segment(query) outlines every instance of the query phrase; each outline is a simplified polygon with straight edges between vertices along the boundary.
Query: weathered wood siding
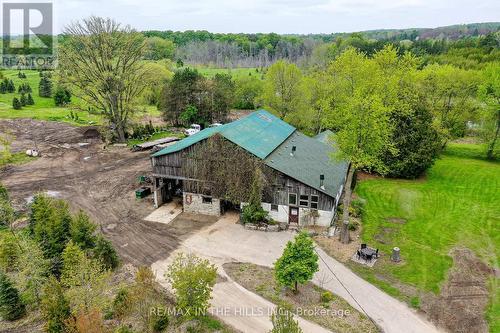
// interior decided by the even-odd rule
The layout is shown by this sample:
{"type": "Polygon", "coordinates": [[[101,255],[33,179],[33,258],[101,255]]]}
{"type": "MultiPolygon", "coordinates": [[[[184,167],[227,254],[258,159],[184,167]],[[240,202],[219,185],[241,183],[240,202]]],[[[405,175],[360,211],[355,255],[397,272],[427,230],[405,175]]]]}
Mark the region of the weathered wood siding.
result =
{"type": "MultiPolygon", "coordinates": [[[[203,194],[204,195],[211,195],[210,187],[209,183],[202,181],[190,178],[190,175],[186,174],[186,170],[189,170],[196,165],[185,166],[185,163],[198,163],[185,157],[193,153],[197,146],[204,143],[198,143],[181,151],[170,154],[152,158],[153,175],[157,177],[179,179],[183,179],[183,190],[186,192],[203,194]]],[[[328,195],[285,175],[278,171],[274,170],[275,175],[273,184],[269,184],[263,190],[263,202],[268,203],[282,205],[289,205],[288,198],[289,193],[293,193],[297,194],[297,206],[299,206],[300,195],[318,195],[318,210],[331,211],[335,205],[335,198],[328,195]]]]}
{"type": "Polygon", "coordinates": [[[271,193],[271,195],[264,195],[263,202],[281,205],[288,205],[288,195],[291,193],[297,194],[297,206],[299,206],[300,195],[318,195],[318,209],[320,210],[331,211],[334,207],[335,203],[335,199],[328,195],[283,174],[278,172],[278,177],[276,177],[276,184],[273,184],[271,191],[263,191],[266,193],[271,193]]]}

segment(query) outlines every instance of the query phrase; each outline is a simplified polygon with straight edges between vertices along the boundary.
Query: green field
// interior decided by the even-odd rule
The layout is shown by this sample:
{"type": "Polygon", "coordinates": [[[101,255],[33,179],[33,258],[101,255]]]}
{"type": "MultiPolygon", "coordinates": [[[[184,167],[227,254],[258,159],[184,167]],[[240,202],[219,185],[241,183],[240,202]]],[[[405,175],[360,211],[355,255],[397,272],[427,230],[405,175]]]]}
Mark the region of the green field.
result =
{"type": "Polygon", "coordinates": [[[6,70],[1,72],[5,77],[13,80],[16,87],[16,93],[0,94],[0,118],[29,118],[42,120],[61,121],[68,122],[77,125],[86,125],[101,122],[101,116],[90,114],[85,111],[78,111],[78,106],[82,107],[82,102],[72,96],[72,104],[66,107],[56,107],[53,98],[47,98],[39,97],[38,93],[38,89],[40,78],[38,71],[23,71],[27,76],[26,80],[18,78],[18,70],[6,70]],[[17,93],[17,89],[20,84],[26,82],[32,87],[32,96],[36,105],[23,107],[22,110],[14,110],[12,106],[12,101],[15,96],[19,98],[20,94],[17,93]],[[70,114],[70,110],[74,113],[78,113],[78,119],[71,119],[70,114]]]}
{"type": "MultiPolygon", "coordinates": [[[[383,279],[377,278],[384,275],[426,292],[438,293],[453,263],[449,253],[451,249],[457,246],[463,246],[471,249],[485,262],[494,267],[499,267],[500,245],[500,163],[482,160],[483,152],[478,145],[450,144],[444,153],[428,173],[425,179],[413,181],[382,179],[370,179],[359,183],[356,192],[366,203],[363,219],[363,241],[380,249],[388,255],[395,246],[400,247],[404,262],[401,266],[382,261],[374,271],[359,269],[360,273],[368,280],[395,296],[399,296],[399,290],[383,279]],[[391,218],[404,219],[405,223],[390,223],[391,218]],[[383,243],[379,242],[383,236],[383,243]]],[[[500,288],[496,287],[498,281],[491,278],[492,300],[488,310],[488,316],[492,330],[500,329],[500,288]]],[[[418,299],[410,302],[418,304],[418,299]]]]}
{"type": "Polygon", "coordinates": [[[203,75],[210,78],[214,76],[219,73],[226,74],[230,74],[234,80],[243,77],[254,76],[258,78],[262,78],[262,73],[255,68],[234,68],[230,69],[218,68],[214,68],[196,67],[197,70],[203,75]]]}

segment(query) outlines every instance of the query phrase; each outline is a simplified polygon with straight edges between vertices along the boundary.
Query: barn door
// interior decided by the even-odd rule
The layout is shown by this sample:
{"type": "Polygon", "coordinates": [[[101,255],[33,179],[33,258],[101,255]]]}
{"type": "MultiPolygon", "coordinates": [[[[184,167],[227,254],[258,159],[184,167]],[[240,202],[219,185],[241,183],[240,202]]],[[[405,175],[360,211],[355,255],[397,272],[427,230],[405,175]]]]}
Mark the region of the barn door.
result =
{"type": "Polygon", "coordinates": [[[289,223],[293,223],[298,224],[299,220],[299,208],[297,207],[289,207],[289,223]]]}

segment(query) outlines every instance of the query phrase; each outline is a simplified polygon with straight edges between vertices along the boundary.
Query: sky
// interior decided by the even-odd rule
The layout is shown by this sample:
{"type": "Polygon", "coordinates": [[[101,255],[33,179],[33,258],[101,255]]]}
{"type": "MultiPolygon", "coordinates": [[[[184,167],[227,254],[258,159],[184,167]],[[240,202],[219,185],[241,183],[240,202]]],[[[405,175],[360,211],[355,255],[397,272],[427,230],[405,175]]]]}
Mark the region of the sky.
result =
{"type": "Polygon", "coordinates": [[[324,33],[360,31],[374,29],[396,28],[435,27],[455,24],[500,21],[500,0],[318,0],[139,0],[54,0],[56,8],[56,26],[59,32],[70,22],[92,15],[111,17],[122,23],[130,25],[138,30],[207,30],[213,32],[239,32],[250,33],[257,32],[296,33],[324,33]]]}

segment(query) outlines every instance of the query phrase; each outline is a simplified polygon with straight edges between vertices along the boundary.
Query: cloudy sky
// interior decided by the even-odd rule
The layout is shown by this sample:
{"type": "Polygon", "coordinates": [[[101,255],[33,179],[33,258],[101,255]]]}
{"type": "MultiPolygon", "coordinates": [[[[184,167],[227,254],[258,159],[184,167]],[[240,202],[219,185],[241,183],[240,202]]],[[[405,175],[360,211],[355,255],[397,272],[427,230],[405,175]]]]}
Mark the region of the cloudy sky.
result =
{"type": "Polygon", "coordinates": [[[213,32],[243,32],[316,33],[347,32],[385,28],[430,27],[466,23],[500,21],[500,0],[319,0],[103,0],[56,0],[57,24],[59,30],[69,22],[91,15],[112,17],[121,22],[129,24],[140,30],[207,30],[213,32]]]}

